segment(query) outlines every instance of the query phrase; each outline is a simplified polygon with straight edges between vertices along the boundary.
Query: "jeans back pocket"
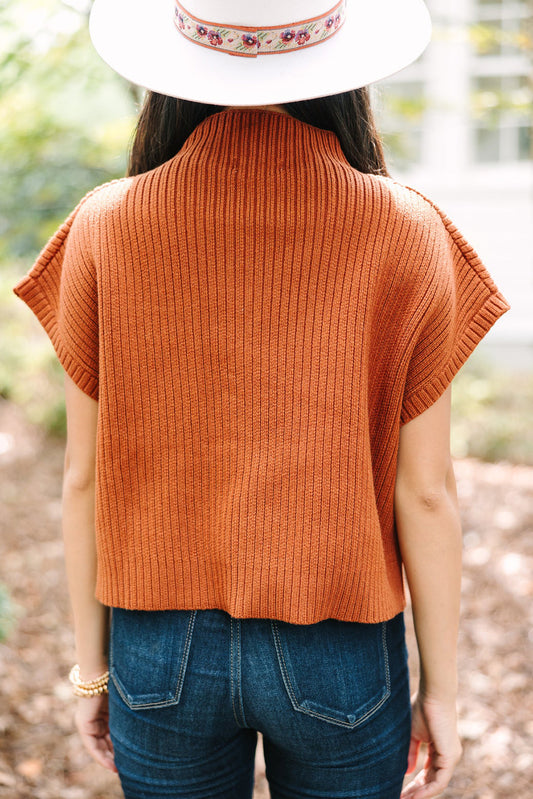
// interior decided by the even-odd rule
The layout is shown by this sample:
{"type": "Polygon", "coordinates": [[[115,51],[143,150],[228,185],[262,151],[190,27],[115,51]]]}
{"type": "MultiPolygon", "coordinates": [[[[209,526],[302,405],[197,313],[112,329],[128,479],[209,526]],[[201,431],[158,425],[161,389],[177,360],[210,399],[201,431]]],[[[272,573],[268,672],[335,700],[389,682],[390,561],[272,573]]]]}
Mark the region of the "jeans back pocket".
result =
{"type": "Polygon", "coordinates": [[[295,710],[328,722],[349,728],[355,728],[370,719],[383,705],[391,695],[391,686],[387,639],[387,623],[367,624],[329,619],[310,625],[295,625],[277,620],[271,620],[272,629],[277,657],[288,696],[295,710]]]}
{"type": "Polygon", "coordinates": [[[109,655],[110,676],[118,692],[128,707],[139,709],[158,708],[177,704],[180,700],[197,610],[142,611],[112,608],[109,655]]]}

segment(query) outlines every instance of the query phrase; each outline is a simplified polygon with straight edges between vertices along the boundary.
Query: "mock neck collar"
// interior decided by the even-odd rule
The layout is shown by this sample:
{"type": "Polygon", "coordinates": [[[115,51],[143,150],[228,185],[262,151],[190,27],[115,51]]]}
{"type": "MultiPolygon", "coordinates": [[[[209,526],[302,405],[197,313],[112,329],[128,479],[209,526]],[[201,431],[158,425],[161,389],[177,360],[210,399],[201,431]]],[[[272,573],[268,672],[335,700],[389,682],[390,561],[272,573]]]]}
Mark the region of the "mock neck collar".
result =
{"type": "Polygon", "coordinates": [[[199,123],[183,145],[182,153],[201,147],[220,159],[230,158],[232,160],[250,157],[257,161],[261,156],[266,158],[271,162],[273,158],[278,164],[293,162],[295,158],[302,166],[315,158],[322,159],[332,159],[345,165],[350,165],[343,152],[338,138],[335,133],[312,125],[280,111],[253,107],[236,108],[230,107],[214,113],[199,123]]]}

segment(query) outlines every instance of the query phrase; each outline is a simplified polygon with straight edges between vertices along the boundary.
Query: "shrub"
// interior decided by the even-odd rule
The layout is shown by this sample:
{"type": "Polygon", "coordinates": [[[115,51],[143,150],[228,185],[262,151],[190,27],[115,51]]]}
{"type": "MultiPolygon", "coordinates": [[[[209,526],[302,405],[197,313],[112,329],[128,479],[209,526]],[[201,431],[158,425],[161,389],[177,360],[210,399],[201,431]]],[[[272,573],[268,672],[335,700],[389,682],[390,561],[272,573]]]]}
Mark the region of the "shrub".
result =
{"type": "Polygon", "coordinates": [[[509,371],[488,363],[479,357],[474,357],[466,364],[454,380],[452,392],[452,452],[457,457],[473,457],[492,462],[504,460],[515,463],[533,464],[533,436],[531,431],[530,414],[533,403],[533,375],[525,371],[509,371]]]}

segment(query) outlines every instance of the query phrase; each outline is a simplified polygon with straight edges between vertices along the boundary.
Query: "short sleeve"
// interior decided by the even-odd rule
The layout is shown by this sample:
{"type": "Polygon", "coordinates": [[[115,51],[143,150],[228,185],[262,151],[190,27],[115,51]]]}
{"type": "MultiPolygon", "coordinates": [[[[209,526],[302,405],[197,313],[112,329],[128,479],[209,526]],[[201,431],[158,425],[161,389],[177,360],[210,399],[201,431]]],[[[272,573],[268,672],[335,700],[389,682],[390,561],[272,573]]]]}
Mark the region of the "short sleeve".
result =
{"type": "Polygon", "coordinates": [[[91,218],[84,208],[88,194],[55,233],[44,248],[30,271],[13,289],[14,293],[26,303],[36,316],[45,330],[65,371],[84,392],[94,399],[98,399],[98,292],[95,266],[92,253],[91,218]]]}
{"type": "Polygon", "coordinates": [[[427,206],[426,224],[429,228],[431,262],[426,270],[427,284],[420,287],[420,302],[424,307],[413,339],[402,403],[401,424],[408,422],[431,406],[443,393],[481,340],[498,319],[511,307],[498,289],[476,252],[449,218],[430,201],[424,198],[427,206]]]}

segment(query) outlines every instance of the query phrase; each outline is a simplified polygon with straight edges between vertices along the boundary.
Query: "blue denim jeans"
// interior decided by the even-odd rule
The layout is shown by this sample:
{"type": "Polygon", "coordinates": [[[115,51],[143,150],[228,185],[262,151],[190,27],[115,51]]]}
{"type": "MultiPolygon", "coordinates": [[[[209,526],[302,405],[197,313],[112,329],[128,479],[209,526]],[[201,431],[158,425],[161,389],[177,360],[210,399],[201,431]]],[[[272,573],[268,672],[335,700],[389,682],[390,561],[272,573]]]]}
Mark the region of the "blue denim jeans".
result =
{"type": "Polygon", "coordinates": [[[126,799],[251,799],[257,731],[262,732],[267,778],[272,799],[347,797],[398,799],[406,766],[410,734],[410,704],[403,614],[380,624],[361,624],[330,619],[311,625],[296,625],[269,619],[235,619],[222,610],[133,611],[113,608],[110,643],[110,732],[115,751],[115,760],[126,799]]]}

